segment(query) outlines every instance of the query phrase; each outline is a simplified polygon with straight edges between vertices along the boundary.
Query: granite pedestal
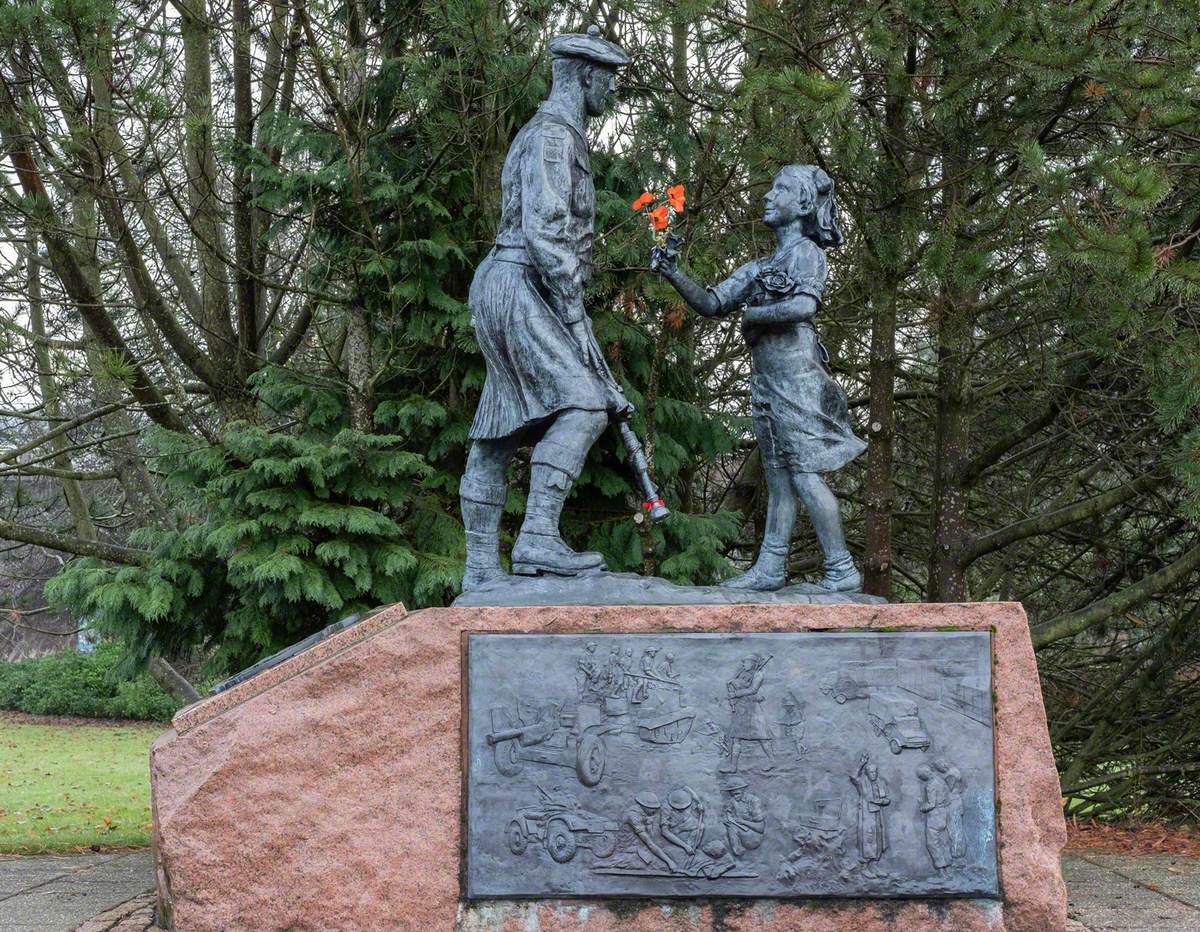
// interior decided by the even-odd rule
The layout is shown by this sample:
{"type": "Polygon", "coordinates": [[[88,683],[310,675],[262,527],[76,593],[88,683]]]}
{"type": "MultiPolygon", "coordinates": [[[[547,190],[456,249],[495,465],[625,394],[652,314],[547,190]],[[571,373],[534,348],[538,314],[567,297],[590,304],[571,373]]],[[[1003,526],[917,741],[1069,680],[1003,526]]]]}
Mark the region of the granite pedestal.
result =
{"type": "MultiPolygon", "coordinates": [[[[179,930],[253,929],[686,930],[700,929],[941,930],[1052,930],[1066,928],[1066,898],[1058,861],[1066,832],[1027,623],[1019,604],[987,603],[954,605],[883,605],[467,606],[407,613],[397,605],[212,698],[182,710],[152,753],[154,822],[161,916],[179,930]],[[469,883],[465,764],[473,752],[464,723],[470,705],[463,675],[470,633],[595,634],[598,642],[619,632],[644,655],[646,635],[663,641],[708,632],[771,634],[822,632],[982,632],[990,635],[995,812],[995,885],[984,876],[969,895],[927,894],[887,898],[799,895],[816,887],[761,868],[765,857],[795,858],[784,838],[737,858],[737,839],[696,852],[696,896],[676,882],[670,893],[655,897],[655,884],[639,877],[630,896],[478,896],[469,883]],[[751,890],[755,872],[776,892],[761,898],[713,893],[708,873],[751,890]]],[[[938,860],[942,835],[916,813],[945,804],[912,779],[918,765],[935,757],[910,731],[895,754],[884,736],[870,751],[899,806],[911,808],[924,843],[894,837],[891,844],[938,860]]],[[[611,769],[590,788],[572,770],[532,761],[521,786],[577,796],[585,808],[597,799],[590,790],[620,783],[620,771],[611,769]]],[[[574,863],[622,885],[619,847],[611,851],[603,832],[620,824],[620,817],[582,829],[574,863]]],[[[730,777],[745,776],[758,796],[774,777],[751,740],[730,777]]],[[[515,870],[538,870],[567,853],[545,834],[513,860],[515,870]]],[[[707,796],[709,827],[722,824],[720,794],[737,783],[692,786],[697,800],[707,796]]],[[[711,675],[723,689],[734,674],[723,654],[711,675]]],[[[855,785],[864,797],[884,791],[863,771],[855,785]]],[[[512,673],[537,688],[545,671],[523,668],[512,673]]],[[[775,663],[757,642],[752,648],[766,672],[775,663]]],[[[682,789],[664,781],[662,806],[682,789]]],[[[755,843],[753,815],[739,838],[755,843]]],[[[857,702],[864,717],[869,700],[845,696],[847,706],[857,702]]],[[[486,730],[502,743],[505,734],[488,720],[486,730]]],[[[581,667],[580,695],[593,687],[581,667]]],[[[672,675],[656,666],[653,676],[669,684],[672,675]]],[[[923,711],[927,722],[946,712],[923,711]]],[[[668,736],[680,725],[663,720],[668,736]]],[[[942,860],[954,854],[947,839],[942,860]]]]}

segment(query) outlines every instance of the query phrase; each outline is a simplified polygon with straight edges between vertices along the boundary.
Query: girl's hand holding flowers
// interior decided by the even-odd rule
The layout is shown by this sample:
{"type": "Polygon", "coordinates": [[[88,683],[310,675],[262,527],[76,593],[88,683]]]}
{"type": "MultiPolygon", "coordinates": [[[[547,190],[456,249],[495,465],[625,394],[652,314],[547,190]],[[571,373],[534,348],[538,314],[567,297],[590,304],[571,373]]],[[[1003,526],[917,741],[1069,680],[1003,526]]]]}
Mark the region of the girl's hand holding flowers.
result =
{"type": "Polygon", "coordinates": [[[665,201],[658,203],[658,198],[650,192],[644,192],[630,205],[635,212],[646,212],[648,226],[655,244],[651,251],[649,266],[653,270],[667,276],[676,269],[679,255],[678,248],[683,240],[667,233],[671,223],[677,215],[685,211],[685,189],[681,183],[666,188],[665,201]]]}
{"type": "Polygon", "coordinates": [[[669,277],[671,273],[677,270],[679,255],[678,249],[679,241],[674,237],[669,237],[667,245],[652,247],[649,262],[650,269],[657,272],[665,277],[669,277]]]}

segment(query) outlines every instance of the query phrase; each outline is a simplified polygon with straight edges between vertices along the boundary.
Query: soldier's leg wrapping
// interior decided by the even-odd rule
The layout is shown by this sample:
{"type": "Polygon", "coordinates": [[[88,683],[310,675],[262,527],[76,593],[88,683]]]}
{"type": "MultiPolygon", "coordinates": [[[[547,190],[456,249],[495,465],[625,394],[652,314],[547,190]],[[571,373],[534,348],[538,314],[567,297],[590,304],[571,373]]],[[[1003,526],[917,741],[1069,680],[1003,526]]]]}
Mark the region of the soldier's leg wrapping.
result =
{"type": "Polygon", "coordinates": [[[784,585],[786,576],[786,562],[796,515],[796,496],[788,472],[784,467],[768,467],[764,468],[768,487],[768,498],[766,524],[763,541],[755,564],[749,571],[722,583],[723,587],[767,591],[780,588],[784,585]]]}
{"type": "Polygon", "coordinates": [[[504,574],[499,560],[499,526],[507,494],[506,471],[516,445],[511,439],[476,440],[470,449],[466,469],[460,484],[460,503],[466,535],[467,558],[462,590],[466,592],[504,574]]]}
{"type": "Polygon", "coordinates": [[[560,536],[559,523],[564,504],[581,471],[588,452],[608,423],[607,412],[570,409],[559,413],[533,450],[531,461],[531,481],[524,522],[513,551],[514,573],[553,572],[567,575],[602,566],[604,558],[598,553],[577,553],[569,548],[560,536]]]}
{"type": "Polygon", "coordinates": [[[795,487],[808,512],[824,554],[825,577],[817,585],[831,591],[856,591],[861,588],[861,577],[845,544],[844,534],[837,499],[818,473],[796,473],[791,476],[795,487]]]}

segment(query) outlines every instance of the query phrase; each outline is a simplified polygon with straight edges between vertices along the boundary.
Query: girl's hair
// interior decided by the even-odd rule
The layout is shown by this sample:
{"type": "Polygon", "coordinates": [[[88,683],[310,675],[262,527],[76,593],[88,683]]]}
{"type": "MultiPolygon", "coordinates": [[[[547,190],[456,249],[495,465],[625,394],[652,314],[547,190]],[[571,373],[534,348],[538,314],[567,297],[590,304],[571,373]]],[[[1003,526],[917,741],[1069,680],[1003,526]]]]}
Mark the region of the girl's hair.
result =
{"type": "Polygon", "coordinates": [[[807,190],[815,222],[815,242],[824,248],[840,246],[845,241],[838,218],[838,211],[834,193],[834,182],[824,170],[814,165],[789,165],[780,170],[778,177],[783,177],[795,182],[807,190]]]}

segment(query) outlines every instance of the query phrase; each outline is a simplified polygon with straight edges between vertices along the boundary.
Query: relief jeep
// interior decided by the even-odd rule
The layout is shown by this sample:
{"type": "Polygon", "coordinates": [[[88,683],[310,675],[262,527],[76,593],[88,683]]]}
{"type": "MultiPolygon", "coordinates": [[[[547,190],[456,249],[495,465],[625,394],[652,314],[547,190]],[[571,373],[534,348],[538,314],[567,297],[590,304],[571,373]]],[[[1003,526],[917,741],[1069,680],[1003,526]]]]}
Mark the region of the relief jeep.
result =
{"type": "Polygon", "coordinates": [[[603,859],[611,856],[615,849],[619,823],[582,809],[575,797],[569,794],[552,794],[538,786],[543,799],[541,803],[520,808],[505,830],[505,841],[510,852],[518,856],[524,853],[532,841],[542,844],[553,860],[559,863],[567,863],[574,858],[579,847],[589,848],[596,858],[603,859]]]}

